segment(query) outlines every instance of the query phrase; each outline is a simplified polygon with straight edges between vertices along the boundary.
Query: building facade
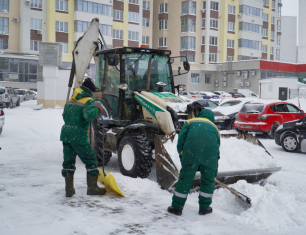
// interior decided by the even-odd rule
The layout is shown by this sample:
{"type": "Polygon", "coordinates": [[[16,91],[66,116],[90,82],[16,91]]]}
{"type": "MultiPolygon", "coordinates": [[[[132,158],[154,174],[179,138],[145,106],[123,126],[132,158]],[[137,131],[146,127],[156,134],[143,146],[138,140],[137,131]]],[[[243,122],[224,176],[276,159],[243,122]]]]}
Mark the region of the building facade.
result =
{"type": "Polygon", "coordinates": [[[293,16],[283,16],[282,19],[282,34],[283,32],[281,43],[281,54],[282,60],[283,62],[298,63],[297,58],[297,17],[293,16]]]}

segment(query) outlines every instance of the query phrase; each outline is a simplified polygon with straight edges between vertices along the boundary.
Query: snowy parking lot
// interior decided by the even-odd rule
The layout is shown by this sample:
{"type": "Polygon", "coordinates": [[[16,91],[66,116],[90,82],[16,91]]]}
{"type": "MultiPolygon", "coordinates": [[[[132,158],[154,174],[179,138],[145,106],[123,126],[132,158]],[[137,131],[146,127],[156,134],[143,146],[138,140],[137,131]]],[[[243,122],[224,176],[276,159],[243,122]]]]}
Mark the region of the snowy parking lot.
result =
{"type": "MultiPolygon", "coordinates": [[[[0,235],[29,234],[33,235],[76,234],[80,235],[89,234],[185,234],[239,234],[243,235],[262,234],[305,234],[306,224],[306,155],[302,153],[287,153],[271,139],[261,139],[262,142],[281,167],[281,171],[272,175],[265,186],[253,185],[240,181],[230,186],[252,198],[252,206],[248,207],[242,204],[229,191],[222,189],[215,190],[212,206],[214,210],[212,214],[204,216],[198,216],[198,193],[190,193],[182,215],[178,217],[167,212],[167,208],[171,203],[172,194],[167,191],[161,190],[157,182],[154,169],[148,179],[135,179],[123,176],[119,173],[116,154],[105,169],[114,175],[119,187],[126,197],[121,197],[109,191],[103,196],[86,196],[86,171],[83,163],[77,158],[77,169],[75,175],[75,184],[76,194],[71,198],[65,198],[64,179],[61,175],[62,153],[62,144],[59,140],[60,131],[63,124],[62,115],[63,109],[37,109],[36,101],[28,101],[13,109],[5,109],[5,124],[0,139],[0,205],[0,235]]],[[[246,158],[252,157],[250,152],[246,152],[246,158]]]]}

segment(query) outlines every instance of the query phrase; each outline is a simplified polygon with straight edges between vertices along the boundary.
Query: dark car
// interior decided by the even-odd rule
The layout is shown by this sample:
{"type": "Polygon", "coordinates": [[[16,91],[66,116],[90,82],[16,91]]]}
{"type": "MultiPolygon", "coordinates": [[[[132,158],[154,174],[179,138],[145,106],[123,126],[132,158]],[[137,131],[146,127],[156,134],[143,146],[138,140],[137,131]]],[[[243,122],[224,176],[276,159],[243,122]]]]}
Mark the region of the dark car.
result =
{"type": "Polygon", "coordinates": [[[282,146],[283,149],[288,152],[295,152],[301,150],[302,152],[306,152],[306,117],[302,118],[303,119],[283,123],[283,124],[279,126],[275,133],[275,143],[278,145],[282,146]]]}
{"type": "Polygon", "coordinates": [[[213,109],[219,106],[218,105],[217,103],[210,100],[201,99],[196,101],[201,104],[204,108],[212,110],[213,109]]]}
{"type": "Polygon", "coordinates": [[[230,95],[231,93],[232,97],[233,98],[245,98],[246,96],[240,93],[229,92],[230,95]]]}

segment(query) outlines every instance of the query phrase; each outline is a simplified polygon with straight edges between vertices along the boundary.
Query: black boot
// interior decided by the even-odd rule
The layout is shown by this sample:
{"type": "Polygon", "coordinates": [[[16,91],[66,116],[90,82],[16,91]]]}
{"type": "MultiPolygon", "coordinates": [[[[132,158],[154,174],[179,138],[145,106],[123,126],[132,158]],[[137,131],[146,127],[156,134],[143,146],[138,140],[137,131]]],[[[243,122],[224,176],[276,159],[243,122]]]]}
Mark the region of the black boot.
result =
{"type": "Polygon", "coordinates": [[[91,174],[87,173],[87,183],[88,187],[87,191],[87,195],[104,195],[106,193],[106,189],[104,188],[99,188],[97,185],[98,175],[92,176],[91,174]]]}
{"type": "Polygon", "coordinates": [[[173,206],[169,206],[167,210],[168,212],[176,215],[182,215],[182,210],[177,209],[172,207],[173,206]]]}
{"type": "Polygon", "coordinates": [[[199,215],[205,215],[211,213],[212,213],[213,209],[210,207],[207,208],[203,210],[200,210],[199,213],[199,215]]]}
{"type": "Polygon", "coordinates": [[[65,177],[65,185],[66,197],[71,197],[75,194],[74,183],[73,185],[74,176],[74,172],[69,172],[65,177]]]}

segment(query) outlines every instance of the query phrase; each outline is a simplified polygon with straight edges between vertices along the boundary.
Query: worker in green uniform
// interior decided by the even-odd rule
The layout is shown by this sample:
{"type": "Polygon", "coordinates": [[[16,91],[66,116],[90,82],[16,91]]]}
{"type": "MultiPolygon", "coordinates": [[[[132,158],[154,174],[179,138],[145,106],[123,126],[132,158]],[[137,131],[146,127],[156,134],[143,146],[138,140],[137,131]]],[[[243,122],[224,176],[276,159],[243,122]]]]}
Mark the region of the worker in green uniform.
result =
{"type": "Polygon", "coordinates": [[[182,167],[172,200],[172,206],[168,207],[168,212],[172,213],[176,215],[181,215],[185,203],[195,175],[198,170],[201,172],[201,180],[199,196],[199,214],[204,215],[212,212],[210,205],[212,203],[212,199],[215,183],[214,179],[217,174],[219,156],[220,138],[220,134],[218,129],[214,123],[214,113],[208,109],[204,109],[200,113],[197,118],[189,119],[184,125],[179,134],[177,146],[177,150],[179,154],[182,167]]]}
{"type": "Polygon", "coordinates": [[[66,188],[65,186],[66,197],[72,197],[75,193],[73,182],[74,173],[76,168],[75,165],[76,155],[78,155],[81,160],[85,165],[87,170],[87,183],[88,187],[87,191],[87,195],[102,195],[106,193],[106,189],[97,187],[97,181],[99,172],[97,168],[98,164],[97,159],[89,142],[87,131],[91,120],[92,120],[102,113],[102,109],[94,104],[93,93],[96,89],[95,85],[90,78],[86,78],[80,88],[75,89],[73,95],[66,104],[64,108],[63,117],[65,123],[62,128],[60,139],[63,143],[63,151],[64,157],[62,174],[65,178],[66,188]]]}

